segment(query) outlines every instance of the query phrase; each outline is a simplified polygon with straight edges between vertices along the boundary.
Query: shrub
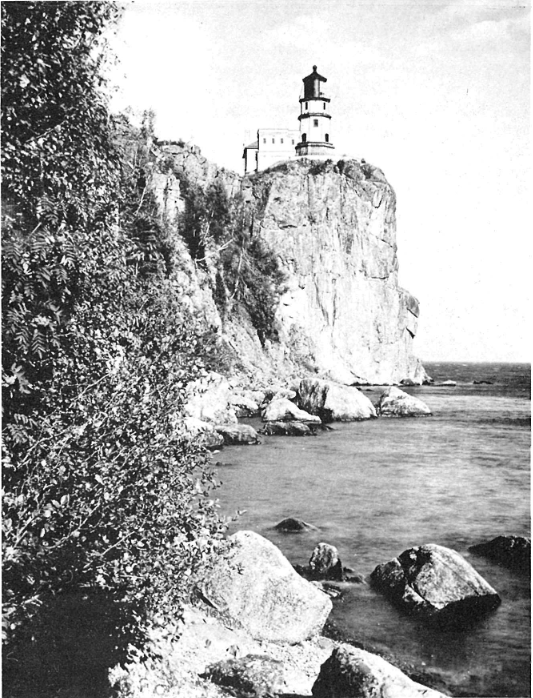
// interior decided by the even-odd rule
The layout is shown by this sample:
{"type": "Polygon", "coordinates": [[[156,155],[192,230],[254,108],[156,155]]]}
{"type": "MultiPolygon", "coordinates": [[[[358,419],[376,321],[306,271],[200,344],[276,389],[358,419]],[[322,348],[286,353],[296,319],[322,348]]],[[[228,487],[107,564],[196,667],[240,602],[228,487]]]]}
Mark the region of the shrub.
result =
{"type": "MultiPolygon", "coordinates": [[[[140,141],[129,152],[136,152],[134,168],[122,168],[119,148],[101,89],[99,42],[104,29],[119,13],[113,3],[15,2],[2,4],[3,42],[4,194],[9,205],[3,223],[3,338],[4,460],[3,576],[4,624],[10,644],[21,627],[54,594],[83,587],[98,588],[141,609],[176,614],[188,593],[190,575],[215,546],[222,529],[211,493],[215,481],[206,468],[205,454],[191,443],[179,424],[185,384],[198,375],[206,342],[203,332],[183,310],[171,274],[173,249],[164,223],[159,220],[154,202],[140,181],[147,154],[140,141]]],[[[131,141],[127,125],[121,121],[122,135],[131,141]]]]}

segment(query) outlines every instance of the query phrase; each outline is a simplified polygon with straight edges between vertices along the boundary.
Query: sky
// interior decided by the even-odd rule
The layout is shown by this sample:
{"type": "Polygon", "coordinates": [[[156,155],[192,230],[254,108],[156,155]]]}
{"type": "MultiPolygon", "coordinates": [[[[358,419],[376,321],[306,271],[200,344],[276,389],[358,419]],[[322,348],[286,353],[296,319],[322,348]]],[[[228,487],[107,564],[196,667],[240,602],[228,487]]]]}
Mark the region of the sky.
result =
{"type": "Polygon", "coordinates": [[[155,110],[157,137],[189,141],[199,146],[206,157],[221,166],[243,173],[242,144],[253,141],[258,127],[298,128],[299,101],[305,77],[316,63],[319,73],[327,78],[326,93],[331,99],[331,139],[338,154],[364,159],[382,169],[397,194],[397,234],[400,284],[420,300],[421,313],[414,351],[424,361],[530,361],[531,244],[530,53],[530,3],[511,0],[385,1],[345,0],[194,0],[188,1],[136,0],[128,3],[112,45],[119,60],[113,72],[113,109],[155,110]]]}

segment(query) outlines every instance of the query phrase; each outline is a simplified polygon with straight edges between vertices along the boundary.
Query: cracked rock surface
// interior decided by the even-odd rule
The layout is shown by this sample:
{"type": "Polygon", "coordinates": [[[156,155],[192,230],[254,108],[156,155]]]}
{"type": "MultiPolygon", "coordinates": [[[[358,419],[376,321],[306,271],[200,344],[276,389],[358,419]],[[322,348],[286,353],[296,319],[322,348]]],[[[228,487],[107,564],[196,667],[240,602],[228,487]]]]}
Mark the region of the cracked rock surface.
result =
{"type": "Polygon", "coordinates": [[[398,557],[384,564],[377,566],[371,575],[371,584],[404,609],[426,617],[438,617],[444,620],[470,620],[500,605],[500,597],[488,582],[457,552],[439,545],[430,544],[406,550],[398,557]]]}

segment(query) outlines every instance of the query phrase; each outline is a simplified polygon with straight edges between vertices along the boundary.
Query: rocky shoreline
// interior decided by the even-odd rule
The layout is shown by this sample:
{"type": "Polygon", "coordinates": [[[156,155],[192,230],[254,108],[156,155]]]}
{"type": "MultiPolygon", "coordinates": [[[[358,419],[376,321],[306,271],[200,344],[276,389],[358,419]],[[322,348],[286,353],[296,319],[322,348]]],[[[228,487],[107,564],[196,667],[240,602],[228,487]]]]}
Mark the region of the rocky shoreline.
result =
{"type": "MultiPolygon", "coordinates": [[[[154,625],[151,631],[151,659],[140,658],[110,671],[110,680],[118,696],[144,698],[155,695],[182,696],[201,698],[228,696],[265,698],[279,696],[333,698],[342,696],[358,698],[404,698],[419,696],[438,698],[449,695],[440,677],[411,666],[399,665],[393,657],[383,657],[351,638],[343,637],[336,626],[327,620],[332,607],[326,579],[343,579],[343,568],[335,548],[321,542],[311,554],[308,568],[298,572],[271,542],[251,531],[238,531],[227,540],[224,549],[202,579],[196,580],[194,602],[185,609],[182,619],[171,628],[154,625]]],[[[377,567],[370,577],[370,583],[408,610],[431,620],[464,622],[467,615],[469,624],[501,603],[498,595],[458,553],[434,544],[403,552],[398,559],[377,567]],[[400,559],[405,570],[414,566],[404,577],[390,571],[400,559]]],[[[531,541],[512,537],[511,548],[519,546],[524,560],[531,541]]]]}
{"type": "Polygon", "coordinates": [[[424,402],[394,386],[386,386],[376,405],[356,387],[316,378],[304,378],[289,388],[279,386],[260,389],[244,388],[238,379],[229,380],[215,372],[206,372],[205,376],[188,386],[189,399],[185,406],[184,426],[192,438],[196,439],[209,449],[215,449],[225,445],[246,444],[256,444],[261,442],[260,435],[311,436],[332,422],[358,421],[380,417],[431,417],[431,410],[424,402]],[[239,418],[260,416],[264,425],[258,432],[249,425],[240,423],[239,418]]]}
{"type": "MultiPolygon", "coordinates": [[[[322,541],[312,550],[308,566],[293,566],[272,543],[253,531],[239,531],[227,539],[226,547],[207,574],[196,582],[194,600],[174,628],[153,627],[151,637],[153,661],[143,658],[112,670],[110,677],[118,696],[143,698],[154,695],[202,697],[238,696],[314,696],[318,698],[345,696],[402,698],[412,696],[441,697],[449,694],[444,679],[419,667],[407,665],[357,642],[357,638],[343,636],[336,625],[328,619],[333,600],[353,584],[368,583],[404,612],[443,629],[472,624],[502,603],[498,594],[456,551],[429,543],[405,551],[392,560],[381,563],[366,579],[344,566],[335,547],[322,541]]],[[[292,387],[247,391],[216,374],[208,374],[191,392],[187,419],[199,429],[190,438],[222,437],[218,444],[259,443],[261,436],[248,425],[238,423],[239,417],[261,416],[266,434],[308,435],[334,421],[431,415],[428,406],[397,388],[386,388],[375,405],[357,388],[309,378],[292,387]]],[[[501,564],[520,571],[529,567],[531,540],[512,536],[500,536],[492,542],[470,548],[475,553],[497,559],[501,564]]],[[[311,524],[289,517],[274,527],[288,535],[316,528],[311,524]]]]}

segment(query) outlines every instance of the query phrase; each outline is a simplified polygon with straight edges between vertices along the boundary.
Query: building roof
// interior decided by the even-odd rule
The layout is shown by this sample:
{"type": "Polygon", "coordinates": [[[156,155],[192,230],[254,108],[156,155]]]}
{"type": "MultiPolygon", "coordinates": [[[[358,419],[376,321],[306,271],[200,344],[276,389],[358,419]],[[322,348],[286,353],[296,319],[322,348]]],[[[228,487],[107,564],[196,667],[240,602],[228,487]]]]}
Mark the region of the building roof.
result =
{"type": "Polygon", "coordinates": [[[311,79],[319,79],[320,81],[327,82],[327,79],[317,73],[317,67],[315,64],[313,67],[313,73],[312,73],[304,78],[303,79],[304,82],[311,79]]]}
{"type": "Polygon", "coordinates": [[[244,147],[246,148],[243,149],[258,149],[259,147],[259,143],[257,139],[256,141],[244,147]]]}

